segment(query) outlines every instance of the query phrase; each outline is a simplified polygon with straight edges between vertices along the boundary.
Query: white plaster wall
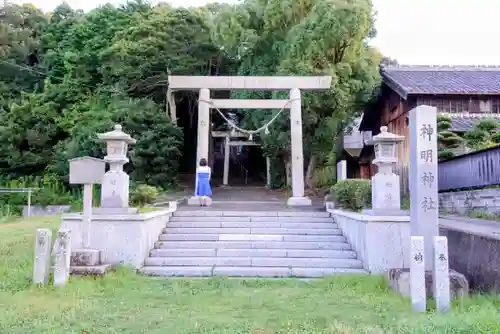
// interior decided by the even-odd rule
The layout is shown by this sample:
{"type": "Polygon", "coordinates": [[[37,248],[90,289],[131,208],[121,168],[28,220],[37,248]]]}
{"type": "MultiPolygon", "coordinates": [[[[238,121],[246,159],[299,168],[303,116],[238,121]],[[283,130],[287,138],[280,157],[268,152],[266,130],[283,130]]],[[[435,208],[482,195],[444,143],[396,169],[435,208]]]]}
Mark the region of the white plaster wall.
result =
{"type": "MultiPolygon", "coordinates": [[[[97,215],[92,217],[90,248],[96,249],[101,251],[101,259],[102,263],[115,265],[120,264],[128,265],[138,269],[142,267],[145,259],[148,255],[171,216],[173,210],[168,209],[142,214],[116,215],[97,215]]],[[[72,249],[83,248],[82,229],[82,218],[81,214],[69,214],[62,217],[61,228],[69,228],[72,232],[72,249]]]]}
{"type": "Polygon", "coordinates": [[[408,268],[410,256],[410,216],[373,216],[340,210],[328,209],[343,232],[343,234],[356,252],[359,259],[363,261],[364,268],[372,273],[384,273],[393,268],[408,268]]]}

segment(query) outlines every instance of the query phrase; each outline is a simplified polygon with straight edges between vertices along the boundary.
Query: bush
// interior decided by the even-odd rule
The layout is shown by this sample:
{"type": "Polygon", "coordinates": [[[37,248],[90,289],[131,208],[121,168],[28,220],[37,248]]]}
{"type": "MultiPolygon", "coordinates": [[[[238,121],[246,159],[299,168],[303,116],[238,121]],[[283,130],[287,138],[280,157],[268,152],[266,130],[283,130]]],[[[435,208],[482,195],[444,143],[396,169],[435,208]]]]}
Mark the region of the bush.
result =
{"type": "Polygon", "coordinates": [[[333,196],[335,203],[345,209],[353,211],[359,211],[364,208],[367,208],[371,206],[371,181],[364,179],[348,179],[337,182],[331,189],[331,193],[333,196]]]}
{"type": "Polygon", "coordinates": [[[316,169],[316,170],[313,177],[313,183],[315,188],[328,188],[332,187],[335,183],[336,179],[336,167],[330,166],[326,166],[316,169]]]}
{"type": "Polygon", "coordinates": [[[131,195],[131,199],[132,205],[142,207],[148,204],[152,204],[157,198],[160,192],[160,190],[156,187],[144,184],[141,184],[136,187],[132,189],[131,195]]]}
{"type": "MultiPolygon", "coordinates": [[[[46,174],[41,177],[36,176],[32,177],[28,176],[21,178],[0,182],[0,187],[12,189],[27,188],[38,188],[38,190],[33,190],[31,197],[31,205],[39,205],[44,207],[50,205],[71,205],[76,201],[81,200],[81,191],[76,189],[72,190],[63,183],[56,175],[50,174],[46,174]]],[[[25,192],[2,192],[0,195],[0,216],[5,216],[7,211],[11,215],[20,215],[22,211],[22,206],[27,205],[28,194],[25,192]]]]}

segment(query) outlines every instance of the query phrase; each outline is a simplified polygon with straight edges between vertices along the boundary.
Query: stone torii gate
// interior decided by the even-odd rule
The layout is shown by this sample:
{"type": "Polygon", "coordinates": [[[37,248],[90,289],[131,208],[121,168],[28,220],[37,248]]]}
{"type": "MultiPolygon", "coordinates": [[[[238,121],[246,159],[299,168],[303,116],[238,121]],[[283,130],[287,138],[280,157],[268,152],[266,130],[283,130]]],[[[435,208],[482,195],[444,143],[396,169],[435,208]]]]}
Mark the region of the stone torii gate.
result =
{"type": "MultiPolygon", "coordinates": [[[[225,109],[290,109],[291,135],[292,191],[292,196],[287,201],[288,206],[306,206],[311,205],[311,200],[304,196],[304,171],[301,99],[301,90],[330,90],[332,77],[328,76],[280,76],[258,77],[236,76],[168,76],[169,90],[173,91],[184,90],[199,90],[198,121],[197,150],[197,164],[202,157],[208,160],[210,123],[210,108],[225,109]],[[243,99],[211,99],[209,90],[246,90],[263,91],[268,90],[289,91],[289,100],[243,99]]],[[[174,100],[169,97],[169,101],[174,100]]]]}

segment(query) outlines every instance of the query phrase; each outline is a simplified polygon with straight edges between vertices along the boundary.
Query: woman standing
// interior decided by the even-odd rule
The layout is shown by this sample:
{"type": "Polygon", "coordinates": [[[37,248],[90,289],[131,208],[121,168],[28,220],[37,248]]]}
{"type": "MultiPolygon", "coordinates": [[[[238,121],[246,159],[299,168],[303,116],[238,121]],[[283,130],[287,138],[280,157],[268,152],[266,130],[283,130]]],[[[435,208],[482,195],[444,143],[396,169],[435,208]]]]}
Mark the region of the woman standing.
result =
{"type": "Polygon", "coordinates": [[[208,198],[212,196],[212,192],[210,184],[211,172],[211,168],[207,165],[207,161],[205,158],[201,158],[199,163],[199,167],[198,167],[196,176],[197,180],[196,185],[196,196],[201,197],[201,201],[200,206],[207,206],[207,202],[208,198]]]}

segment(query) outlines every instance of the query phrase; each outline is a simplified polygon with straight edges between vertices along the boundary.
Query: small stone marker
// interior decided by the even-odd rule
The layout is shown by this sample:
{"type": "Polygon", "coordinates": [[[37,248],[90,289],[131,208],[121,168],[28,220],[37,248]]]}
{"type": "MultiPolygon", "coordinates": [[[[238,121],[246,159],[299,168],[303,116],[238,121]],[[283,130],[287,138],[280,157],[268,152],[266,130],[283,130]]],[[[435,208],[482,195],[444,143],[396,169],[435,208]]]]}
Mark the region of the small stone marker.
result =
{"type": "Polygon", "coordinates": [[[450,310],[450,281],[449,270],[448,249],[447,238],[443,236],[436,236],[434,239],[434,257],[433,280],[434,297],[436,302],[436,308],[437,312],[446,312],[450,310]]]}
{"type": "Polygon", "coordinates": [[[424,242],[424,238],[420,236],[411,236],[411,247],[410,252],[411,256],[410,261],[410,291],[412,306],[413,310],[417,312],[426,312],[426,296],[425,273],[425,263],[424,242]]]}
{"type": "Polygon", "coordinates": [[[61,286],[65,285],[68,281],[70,273],[71,247],[71,234],[70,230],[64,229],[59,231],[57,236],[56,243],[55,251],[54,274],[54,286],[61,286]]]}
{"type": "Polygon", "coordinates": [[[439,235],[438,224],[438,174],[437,139],[437,131],[436,108],[428,106],[419,106],[409,111],[410,153],[409,176],[410,204],[410,211],[411,219],[410,223],[412,236],[423,236],[425,244],[424,249],[426,264],[426,270],[432,271],[433,267],[433,243],[434,237],[439,235]]]}
{"type": "Polygon", "coordinates": [[[337,163],[337,181],[346,180],[347,178],[347,167],[346,160],[343,160],[337,163]]]}
{"type": "Polygon", "coordinates": [[[49,229],[37,229],[35,240],[34,268],[33,277],[33,283],[36,284],[46,285],[48,282],[51,266],[51,251],[52,231],[49,229]]]}

